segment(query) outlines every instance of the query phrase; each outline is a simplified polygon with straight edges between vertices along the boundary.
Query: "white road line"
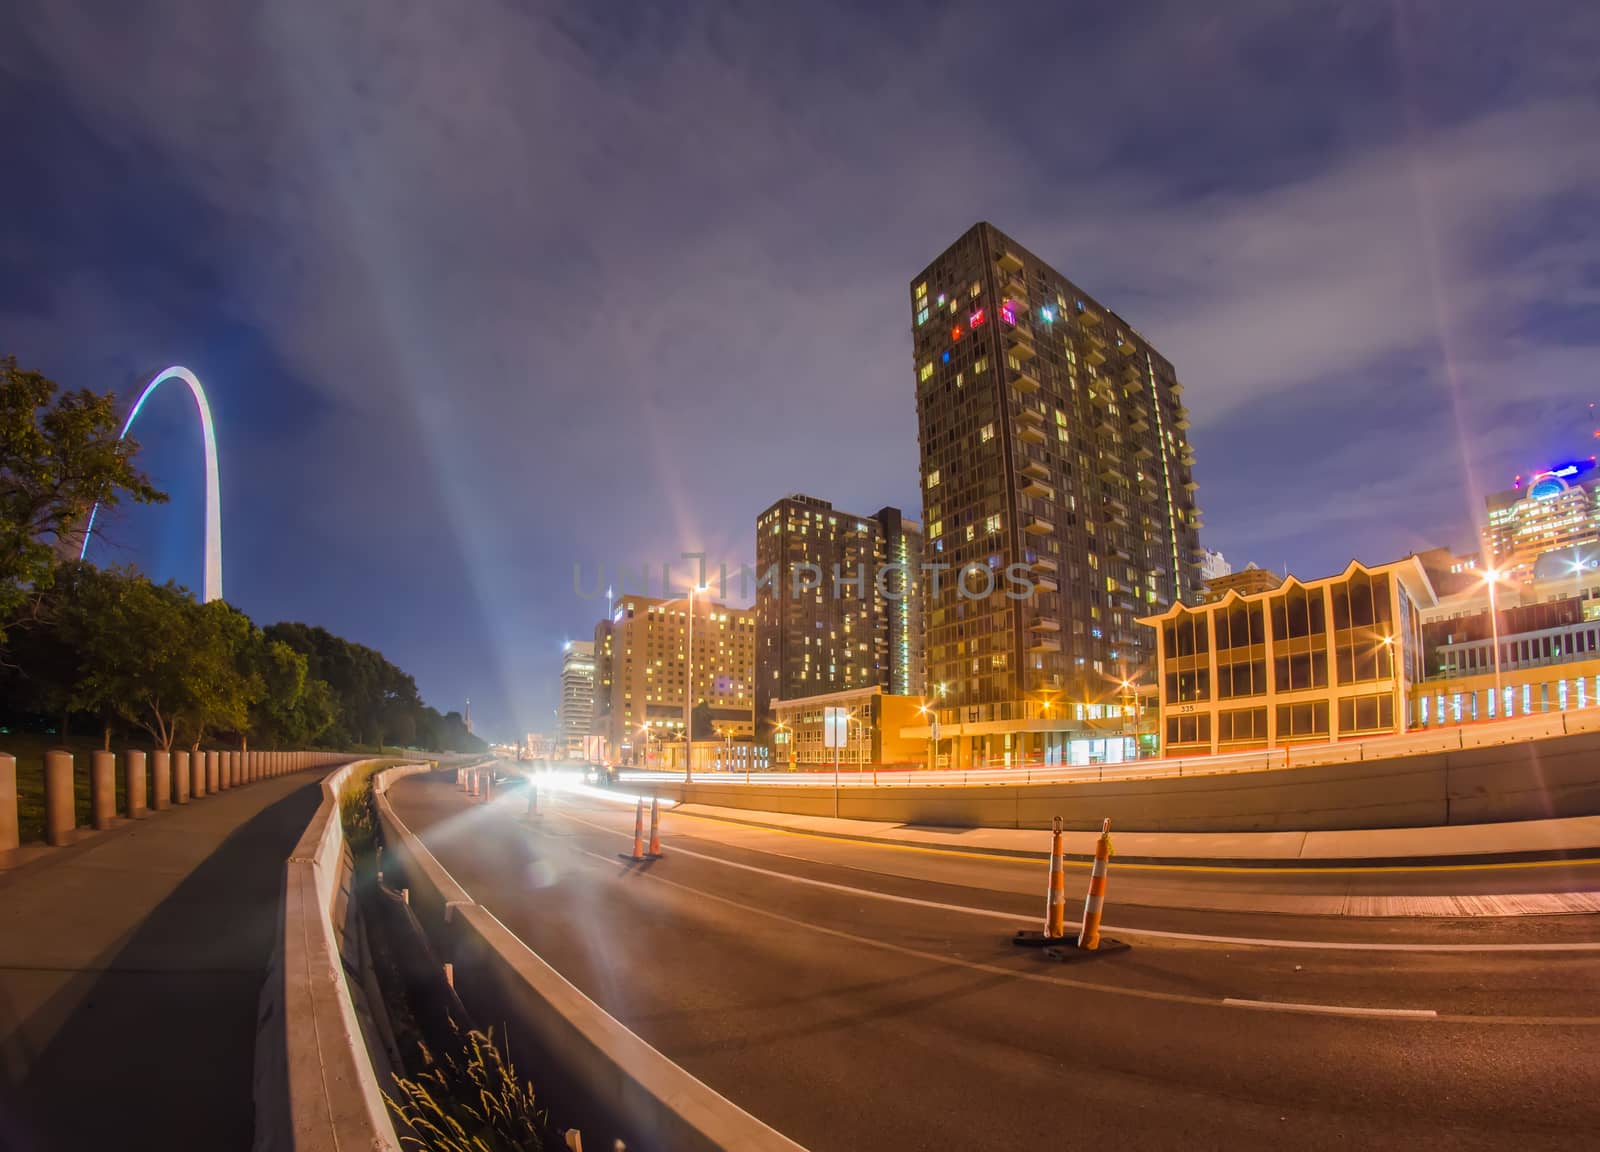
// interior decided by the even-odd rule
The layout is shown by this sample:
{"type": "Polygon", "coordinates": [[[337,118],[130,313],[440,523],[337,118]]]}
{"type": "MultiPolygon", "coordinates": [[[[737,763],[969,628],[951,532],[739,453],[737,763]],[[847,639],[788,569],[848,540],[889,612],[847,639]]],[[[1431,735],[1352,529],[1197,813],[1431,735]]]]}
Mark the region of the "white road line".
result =
{"type": "Polygon", "coordinates": [[[1437,1018],[1437,1011],[1429,1009],[1400,1009],[1308,1004],[1291,1002],[1278,1002],[1235,998],[1229,997],[1222,1000],[1223,1004],[1235,1007],[1275,1011],[1347,1016],[1397,1017],[1406,1018],[1437,1018]]]}
{"type": "MultiPolygon", "coordinates": [[[[1600,952],[1600,941],[1548,943],[1409,943],[1322,941],[1227,936],[1148,929],[1108,924],[1102,926],[1102,933],[1187,942],[1265,948],[1378,952],[1476,953],[1525,953],[1600,952]]],[[[1018,914],[909,897],[791,874],[701,853],[675,845],[672,852],[727,867],[794,883],[884,901],[1004,921],[1016,925],[1024,917],[1018,914]]],[[[564,811],[558,814],[569,820],[612,835],[630,838],[631,833],[588,821],[564,811]]],[[[1079,927],[1078,922],[1068,922],[1070,927],[1079,927]]]]}

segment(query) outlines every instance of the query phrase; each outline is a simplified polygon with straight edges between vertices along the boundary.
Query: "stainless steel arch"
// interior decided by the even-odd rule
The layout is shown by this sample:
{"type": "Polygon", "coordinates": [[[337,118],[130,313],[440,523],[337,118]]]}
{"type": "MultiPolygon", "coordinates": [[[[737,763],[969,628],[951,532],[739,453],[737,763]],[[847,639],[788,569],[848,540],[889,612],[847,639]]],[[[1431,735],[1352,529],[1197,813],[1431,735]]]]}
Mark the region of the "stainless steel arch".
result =
{"type": "MultiPolygon", "coordinates": [[[[147,385],[130,411],[119,435],[119,440],[125,438],[147,399],[163,382],[175,378],[183,380],[187,385],[196,403],[201,418],[205,471],[205,558],[202,600],[208,602],[222,598],[221,532],[218,457],[211,413],[206,396],[199,380],[190,370],[181,366],[171,366],[156,375],[147,385]]],[[[91,512],[80,552],[80,560],[86,555],[98,509],[98,503],[91,512]]]]}

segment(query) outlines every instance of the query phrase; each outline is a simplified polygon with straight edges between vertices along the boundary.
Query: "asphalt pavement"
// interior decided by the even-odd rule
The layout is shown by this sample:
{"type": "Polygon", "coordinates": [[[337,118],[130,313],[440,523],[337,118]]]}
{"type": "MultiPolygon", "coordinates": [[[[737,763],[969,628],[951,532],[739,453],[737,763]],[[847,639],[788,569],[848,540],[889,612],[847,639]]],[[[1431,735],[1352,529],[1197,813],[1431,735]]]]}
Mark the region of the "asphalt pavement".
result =
{"type": "Polygon", "coordinates": [[[1366,887],[1427,895],[1583,886],[1590,877],[1565,866],[1315,875],[1193,870],[1137,877],[1113,864],[1106,919],[1133,949],[1065,966],[1009,944],[1013,929],[1040,926],[1045,876],[1035,863],[841,842],[664,815],[664,859],[641,865],[617,859],[632,837],[633,810],[593,794],[547,795],[542,815],[529,818],[522,789],[506,789],[490,804],[472,802],[440,775],[404,780],[390,792],[396,810],[463,885],[569,979],[651,1043],[738,1104],[810,1148],[1039,1148],[1093,1141],[1120,1148],[1502,1148],[1592,1148],[1600,1123],[1600,917],[1589,915],[1407,919],[1275,909],[1274,902],[1366,887]],[[1194,893],[1235,899],[1233,908],[1196,908],[1194,893]]]}

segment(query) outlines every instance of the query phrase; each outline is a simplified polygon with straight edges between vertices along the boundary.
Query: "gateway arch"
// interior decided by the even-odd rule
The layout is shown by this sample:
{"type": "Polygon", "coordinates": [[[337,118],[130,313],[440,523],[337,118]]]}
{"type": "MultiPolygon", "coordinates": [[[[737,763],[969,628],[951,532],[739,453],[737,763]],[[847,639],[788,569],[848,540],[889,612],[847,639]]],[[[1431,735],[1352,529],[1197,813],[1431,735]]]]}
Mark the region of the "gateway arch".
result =
{"type": "MultiPolygon", "coordinates": [[[[190,370],[181,366],[171,366],[154,376],[146,386],[129,412],[119,435],[119,440],[126,437],[146,401],[159,386],[170,379],[181,379],[188,387],[197,405],[202,428],[205,477],[205,514],[203,603],[221,599],[223,595],[222,585],[221,534],[218,458],[211,412],[206,396],[199,380],[190,370]]],[[[98,508],[97,504],[91,511],[80,552],[80,560],[86,555],[98,508]]]]}

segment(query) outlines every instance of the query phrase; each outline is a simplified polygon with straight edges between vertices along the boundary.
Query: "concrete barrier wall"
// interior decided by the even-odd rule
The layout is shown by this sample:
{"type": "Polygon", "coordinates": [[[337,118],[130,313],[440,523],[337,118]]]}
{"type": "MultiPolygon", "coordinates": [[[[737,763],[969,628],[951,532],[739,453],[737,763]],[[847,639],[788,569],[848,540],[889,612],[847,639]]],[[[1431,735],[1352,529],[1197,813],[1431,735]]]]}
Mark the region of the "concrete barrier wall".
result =
{"type": "Polygon", "coordinates": [[[441,956],[454,966],[456,992],[476,1018],[505,1028],[519,1067],[539,1068],[534,1088],[568,1108],[600,1118],[605,1140],[586,1130],[585,1146],[608,1147],[613,1133],[622,1136],[628,1149],[684,1152],[800,1152],[805,1150],[701,1083],[625,1027],[542,960],[495,917],[472,900],[395,815],[386,795],[387,779],[376,796],[389,883],[402,872],[410,889],[411,906],[441,956]]]}
{"type": "MultiPolygon", "coordinates": [[[[1416,827],[1600,814],[1600,729],[1541,739],[1462,749],[1460,731],[1416,734],[1411,754],[1389,759],[1136,780],[933,786],[850,786],[840,790],[837,814],[843,818],[936,826],[1047,828],[1053,816],[1062,815],[1069,830],[1092,830],[1108,815],[1116,828],[1132,831],[1228,832],[1416,827]],[[1453,751],[1436,751],[1441,742],[1455,741],[1453,751]]],[[[678,783],[639,785],[643,790],[685,802],[813,816],[835,815],[832,785],[825,778],[810,786],[678,783]]],[[[1548,718],[1536,717],[1527,731],[1543,731],[1548,718]]]]}
{"type": "MultiPolygon", "coordinates": [[[[322,803],[286,863],[281,910],[272,968],[262,991],[256,1050],[256,1152],[331,1152],[348,1149],[370,1151],[400,1149],[367,1047],[340,952],[341,888],[350,872],[339,808],[340,793],[353,772],[370,761],[354,761],[322,780],[322,803]]],[[[293,771],[305,765],[298,754],[275,754],[274,771],[293,771]]]]}

